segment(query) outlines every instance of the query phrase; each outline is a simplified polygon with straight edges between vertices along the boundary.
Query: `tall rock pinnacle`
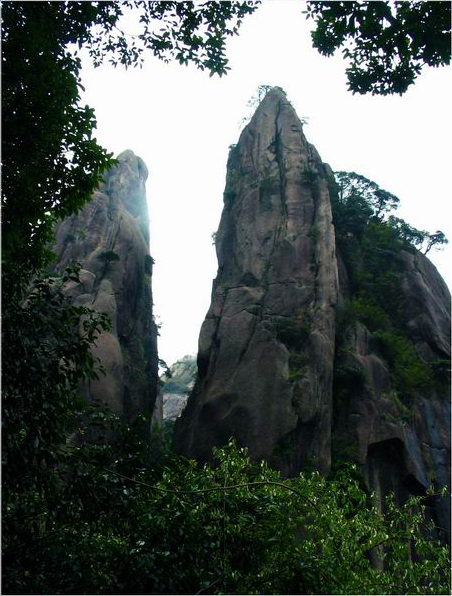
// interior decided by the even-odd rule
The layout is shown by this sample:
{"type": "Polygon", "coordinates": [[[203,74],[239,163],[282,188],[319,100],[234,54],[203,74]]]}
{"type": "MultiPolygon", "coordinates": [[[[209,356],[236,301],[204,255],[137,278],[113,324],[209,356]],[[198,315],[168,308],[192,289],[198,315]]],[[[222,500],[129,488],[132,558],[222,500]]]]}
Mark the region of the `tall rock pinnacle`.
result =
{"type": "Polygon", "coordinates": [[[315,148],[306,141],[300,121],[281,88],[274,88],[265,97],[229,155],[223,213],[216,238],[216,245],[219,267],[213,286],[211,306],[202,327],[199,340],[198,379],[185,411],[176,426],[175,445],[180,452],[208,461],[213,447],[235,436],[239,443],[248,447],[253,457],[270,460],[288,473],[295,473],[309,464],[322,471],[329,470],[334,348],[334,312],[338,291],[338,280],[334,233],[327,180],[329,168],[323,164],[315,148]]]}
{"type": "Polygon", "coordinates": [[[75,304],[86,306],[108,314],[111,320],[111,331],[102,333],[93,352],[100,358],[107,372],[84,388],[87,397],[105,402],[128,422],[143,413],[150,419],[156,398],[158,377],[157,333],[152,314],[152,259],[149,253],[149,221],[145,189],[148,172],[145,163],[129,149],[118,155],[118,164],[108,171],[92,199],[81,212],[63,221],[57,228],[54,250],[59,257],[54,269],[61,272],[70,262],[77,261],[82,264],[81,284],[70,283],[66,290],[74,299],[75,304]]]}

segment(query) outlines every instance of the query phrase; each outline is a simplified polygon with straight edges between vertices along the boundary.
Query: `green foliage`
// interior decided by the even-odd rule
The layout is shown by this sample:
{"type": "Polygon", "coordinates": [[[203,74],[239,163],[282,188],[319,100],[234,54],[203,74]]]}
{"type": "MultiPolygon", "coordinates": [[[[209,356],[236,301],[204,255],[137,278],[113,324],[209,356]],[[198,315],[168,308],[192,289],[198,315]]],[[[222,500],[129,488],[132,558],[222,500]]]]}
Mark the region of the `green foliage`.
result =
{"type": "Polygon", "coordinates": [[[170,393],[183,394],[187,393],[188,389],[186,384],[176,379],[172,378],[165,382],[163,386],[166,393],[170,393]]]}
{"type": "Polygon", "coordinates": [[[438,248],[438,247],[443,245],[448,244],[448,240],[442,231],[438,230],[432,234],[428,234],[427,244],[424,250],[424,255],[426,255],[434,246],[438,248]]]}
{"type": "MultiPolygon", "coordinates": [[[[448,593],[447,551],[421,537],[421,517],[410,515],[416,499],[401,510],[389,508],[388,520],[366,507],[358,486],[347,476],[329,483],[315,474],[284,482],[264,464],[255,466],[233,444],[217,452],[218,466],[198,469],[195,464],[168,453],[168,427],[154,433],[150,444],[144,439],[148,431],[144,417],[127,426],[97,403],[89,406],[78,397],[79,384],[96,379],[101,367],[90,351],[101,331],[109,328],[107,318],[83,307],[74,307],[62,292],[65,282],[78,282],[78,268],[70,270],[60,279],[36,278],[28,292],[29,279],[50,262],[49,244],[55,222],[82,209],[105,170],[114,162],[92,136],[96,125],[93,110],[80,104],[80,58],[68,46],[86,48],[96,65],[108,57],[113,64],[137,65],[147,49],[163,60],[174,59],[222,74],[226,71],[224,40],[238,31],[241,18],[254,10],[257,3],[146,3],[136,0],[129,2],[18,3],[5,1],[2,6],[3,122],[3,418],[3,592],[23,594],[82,593],[262,593],[391,593],[448,593]],[[140,11],[141,34],[128,37],[119,27],[119,18],[128,7],[140,11]],[[381,541],[388,547],[385,572],[371,570],[366,553],[381,541]],[[406,546],[410,539],[424,556],[421,562],[409,563],[406,546]]],[[[280,329],[280,339],[300,352],[310,331],[310,319],[302,316],[290,328],[280,329]]],[[[112,250],[99,255],[107,264],[120,258],[112,250]]]]}
{"type": "MultiPolygon", "coordinates": [[[[354,479],[362,481],[362,478],[358,470],[352,463],[357,454],[356,446],[349,438],[333,434],[331,444],[331,471],[328,477],[335,478],[338,473],[343,475],[344,470],[348,470],[348,472],[354,479]]],[[[368,499],[368,505],[372,505],[371,501],[368,499]]]]}
{"type": "Polygon", "coordinates": [[[197,367],[196,357],[192,356],[187,356],[175,362],[165,374],[162,378],[162,388],[165,393],[185,394],[189,393],[196,377],[197,367]]]}
{"type": "Polygon", "coordinates": [[[311,318],[308,312],[305,311],[297,317],[291,318],[281,318],[274,321],[277,339],[286,345],[288,349],[292,350],[299,351],[304,349],[312,329],[312,323],[311,318]]]}
{"type": "Polygon", "coordinates": [[[356,252],[356,241],[361,244],[370,234],[372,242],[378,242],[378,257],[386,257],[390,259],[403,248],[411,250],[425,246],[424,255],[433,247],[447,244],[448,240],[440,230],[433,234],[414,228],[402,219],[388,214],[398,208],[400,201],[395,195],[381,188],[374,182],[354,172],[335,172],[335,180],[330,180],[329,185],[332,201],[334,223],[338,240],[351,253],[356,252]]]}
{"type": "Polygon", "coordinates": [[[169,379],[172,377],[172,373],[165,360],[164,360],[160,358],[159,357],[158,362],[159,369],[163,369],[163,376],[169,379]]]}
{"type": "Polygon", "coordinates": [[[251,119],[254,110],[256,109],[267,94],[267,93],[273,89],[277,89],[281,91],[286,95],[284,91],[280,87],[276,87],[269,85],[259,85],[256,89],[247,103],[247,108],[250,108],[251,110],[247,115],[242,118],[239,124],[242,126],[248,123],[251,119]]]}
{"type": "Polygon", "coordinates": [[[226,189],[223,196],[224,200],[224,204],[228,207],[230,207],[235,199],[237,194],[235,190],[227,189],[226,189]]]}
{"type": "Polygon", "coordinates": [[[343,404],[345,400],[352,396],[361,394],[364,390],[366,379],[365,371],[359,363],[355,362],[351,364],[343,360],[340,356],[335,360],[334,377],[334,389],[335,405],[340,407],[343,404]]]}
{"type": "Polygon", "coordinates": [[[110,327],[106,315],[100,315],[87,307],[74,307],[62,291],[63,284],[69,281],[77,282],[79,267],[68,268],[62,278],[47,278],[35,280],[25,301],[19,293],[16,301],[10,303],[3,313],[3,356],[2,379],[3,401],[2,422],[3,446],[2,450],[4,486],[9,490],[37,482],[46,477],[48,467],[58,461],[58,450],[65,441],[66,434],[75,422],[82,403],[78,395],[79,383],[98,378],[99,362],[91,353],[91,347],[98,337],[100,332],[110,327]]]}
{"type": "MultiPolygon", "coordinates": [[[[3,86],[2,102],[3,146],[3,168],[2,199],[3,221],[2,247],[5,266],[13,262],[19,277],[32,275],[48,263],[50,255],[46,244],[51,241],[53,226],[58,220],[78,211],[86,202],[99,181],[102,171],[113,163],[110,155],[98,145],[92,134],[96,126],[93,109],[80,105],[80,58],[66,50],[66,45],[84,37],[88,28],[93,25],[96,11],[91,3],[79,4],[46,2],[36,3],[5,2],[2,6],[2,60],[3,86]]],[[[112,12],[111,2],[97,8],[100,21],[112,12]]]]}
{"type": "Polygon", "coordinates": [[[307,370],[307,359],[305,354],[301,354],[291,353],[289,360],[289,380],[291,382],[300,380],[306,376],[307,370]]]}
{"type": "MultiPolygon", "coordinates": [[[[294,317],[288,318],[279,318],[274,320],[274,327],[277,339],[285,345],[290,352],[289,361],[289,382],[295,382],[300,381],[306,376],[308,369],[307,343],[312,330],[312,321],[311,316],[308,311],[301,311],[296,312],[294,317]]],[[[281,447],[285,450],[286,446],[281,447]]]]}
{"type": "Polygon", "coordinates": [[[436,359],[431,362],[432,369],[432,373],[436,383],[441,387],[446,395],[449,394],[450,396],[451,384],[451,364],[450,359],[436,359]]]}
{"type": "Polygon", "coordinates": [[[405,246],[405,242],[394,225],[382,218],[392,209],[397,207],[399,200],[392,194],[379,188],[375,183],[355,173],[339,172],[336,176],[336,182],[330,181],[334,191],[332,203],[333,217],[336,233],[336,239],[344,259],[352,292],[357,299],[356,306],[365,320],[370,321],[370,310],[385,327],[387,323],[384,314],[397,326],[403,324],[404,317],[401,284],[403,265],[401,258],[401,251],[405,246]],[[367,316],[363,313],[367,309],[367,316]]]}
{"type": "Polygon", "coordinates": [[[309,168],[305,168],[305,169],[302,173],[301,178],[302,182],[307,185],[311,188],[313,187],[318,178],[318,173],[314,170],[309,168]]]}
{"type": "Polygon", "coordinates": [[[147,275],[151,275],[152,273],[152,268],[155,263],[155,262],[151,255],[146,255],[144,259],[144,264],[145,274],[147,275]]]}
{"type": "Polygon", "coordinates": [[[399,333],[388,330],[378,330],[372,335],[377,341],[377,346],[388,363],[392,374],[395,388],[402,397],[407,399],[422,395],[423,391],[433,386],[434,379],[431,366],[422,361],[417,353],[413,344],[405,337],[399,333]]]}
{"type": "Polygon", "coordinates": [[[117,261],[121,260],[120,259],[119,255],[114,251],[112,250],[108,250],[110,251],[104,251],[98,255],[98,258],[106,263],[117,261]]]}
{"type": "MultiPolygon", "coordinates": [[[[350,328],[359,320],[372,332],[376,347],[386,362],[391,373],[394,389],[404,401],[411,400],[436,386],[444,388],[444,382],[434,375],[432,366],[421,359],[412,343],[407,325],[402,284],[405,268],[402,258],[402,250],[414,250],[434,236],[414,228],[402,220],[389,214],[390,210],[398,206],[399,200],[392,194],[379,188],[377,184],[355,173],[337,172],[335,181],[330,181],[334,222],[337,242],[347,270],[351,299],[337,313],[337,338],[334,379],[334,394],[337,402],[341,402],[345,397],[361,392],[361,373],[357,374],[346,353],[347,337],[350,328]]],[[[439,242],[447,241],[442,233],[437,231],[439,242]]]]}
{"type": "Polygon", "coordinates": [[[338,198],[341,203],[347,203],[352,199],[360,199],[372,209],[372,214],[375,218],[382,219],[385,214],[398,208],[400,201],[398,197],[381,188],[374,182],[361,175],[354,172],[350,172],[338,171],[335,175],[338,191],[338,198]]]}
{"type": "Polygon", "coordinates": [[[394,93],[403,94],[415,80],[424,65],[437,66],[449,64],[451,55],[450,38],[451,6],[446,2],[401,2],[391,3],[387,1],[373,2],[353,2],[337,1],[331,2],[308,1],[307,6],[307,16],[315,19],[316,29],[311,33],[313,45],[322,55],[331,56],[339,47],[350,63],[346,70],[349,89],[353,92],[385,95],[394,93]]]}
{"type": "Polygon", "coordinates": [[[345,241],[352,237],[361,240],[369,223],[370,219],[373,214],[373,209],[368,199],[369,193],[362,194],[353,183],[357,175],[354,173],[339,172],[335,174],[336,180],[329,183],[334,188],[334,194],[332,198],[333,220],[338,241],[345,241]]]}
{"type": "Polygon", "coordinates": [[[438,229],[433,235],[424,230],[419,230],[411,226],[402,219],[395,217],[391,215],[388,220],[388,223],[395,228],[406,247],[413,246],[419,249],[419,250],[424,249],[424,256],[434,247],[438,247],[448,243],[448,240],[443,232],[438,229]]]}
{"type": "Polygon", "coordinates": [[[424,536],[420,529],[425,523],[422,497],[413,497],[400,509],[389,499],[384,516],[367,504],[368,496],[360,487],[353,467],[341,468],[329,482],[315,472],[284,480],[264,463],[254,464],[232,442],[215,452],[216,465],[197,468],[195,462],[178,458],[169,460],[157,476],[151,467],[137,467],[136,460],[122,462],[119,453],[140,452],[139,441],[131,442],[136,433],[124,426],[116,429],[116,447],[99,440],[68,448],[66,459],[70,481],[63,484],[51,505],[37,492],[10,493],[4,503],[3,533],[4,537],[3,588],[6,593],[150,594],[194,594],[203,591],[210,594],[398,594],[448,594],[449,590],[449,550],[424,536]],[[384,545],[385,571],[372,568],[367,554],[378,550],[384,545]],[[413,546],[422,557],[410,562],[408,553],[413,546]],[[26,504],[27,515],[19,516],[19,503],[26,504]]]}
{"type": "Polygon", "coordinates": [[[361,294],[352,301],[352,307],[355,317],[366,325],[367,328],[371,331],[388,328],[390,325],[390,318],[389,316],[378,303],[376,299],[365,294],[361,294]]]}
{"type": "Polygon", "coordinates": [[[309,237],[313,239],[316,243],[320,236],[320,231],[318,227],[313,225],[307,235],[309,237]]]}
{"type": "Polygon", "coordinates": [[[256,108],[260,103],[267,93],[273,89],[273,86],[269,85],[259,85],[247,104],[247,107],[256,108]]]}
{"type": "Polygon", "coordinates": [[[427,237],[428,233],[424,231],[416,229],[403,220],[392,215],[388,218],[388,222],[393,228],[397,230],[399,236],[405,245],[411,245],[415,247],[420,247],[427,237]]]}

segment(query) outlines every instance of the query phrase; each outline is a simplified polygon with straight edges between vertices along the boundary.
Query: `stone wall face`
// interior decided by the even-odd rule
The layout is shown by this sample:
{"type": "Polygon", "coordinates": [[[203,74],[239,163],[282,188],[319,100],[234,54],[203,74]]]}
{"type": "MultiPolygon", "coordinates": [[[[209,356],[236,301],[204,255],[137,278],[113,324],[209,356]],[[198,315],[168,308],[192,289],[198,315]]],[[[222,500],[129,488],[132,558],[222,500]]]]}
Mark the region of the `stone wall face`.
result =
{"type": "Polygon", "coordinates": [[[149,253],[149,222],[145,188],[145,183],[148,173],[144,162],[129,149],[118,156],[119,163],[107,172],[92,199],[81,212],[63,221],[57,228],[54,250],[58,256],[54,269],[61,272],[70,262],[77,261],[81,263],[81,284],[70,283],[65,290],[74,298],[75,304],[86,306],[108,314],[112,324],[110,332],[101,333],[93,354],[100,358],[106,370],[106,374],[82,389],[88,398],[104,401],[127,421],[133,420],[140,413],[150,418],[156,397],[158,376],[157,332],[152,313],[152,260],[149,253]]]}
{"type": "Polygon", "coordinates": [[[175,444],[185,454],[208,460],[213,445],[224,443],[233,434],[241,444],[248,446],[253,457],[274,460],[289,473],[294,473],[309,463],[327,472],[330,462],[331,395],[334,351],[334,310],[338,289],[334,231],[325,169],[317,153],[304,137],[301,122],[282,91],[276,89],[267,94],[229,156],[223,212],[216,239],[219,270],[213,285],[212,303],[200,332],[198,360],[198,380],[181,419],[177,424],[175,444]]]}

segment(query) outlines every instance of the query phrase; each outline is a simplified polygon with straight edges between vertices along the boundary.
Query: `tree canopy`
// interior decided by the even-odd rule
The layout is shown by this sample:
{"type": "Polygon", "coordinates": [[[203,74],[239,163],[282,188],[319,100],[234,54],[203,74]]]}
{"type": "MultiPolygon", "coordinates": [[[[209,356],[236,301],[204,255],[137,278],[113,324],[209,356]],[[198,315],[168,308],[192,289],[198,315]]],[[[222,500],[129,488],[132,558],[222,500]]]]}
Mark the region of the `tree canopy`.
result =
{"type": "MultiPolygon", "coordinates": [[[[10,493],[3,501],[6,512],[3,519],[4,553],[4,593],[149,594],[444,594],[450,593],[448,547],[425,537],[422,530],[434,531],[434,524],[425,517],[425,497],[412,497],[400,508],[389,498],[384,513],[369,504],[369,495],[362,489],[356,467],[346,466],[328,480],[315,473],[300,474],[297,478],[284,479],[264,463],[254,463],[232,442],[215,452],[216,465],[198,468],[195,462],[170,457],[159,474],[142,464],[142,446],[131,428],[124,427],[115,444],[107,444],[103,433],[89,446],[68,445],[65,471],[71,482],[65,482],[51,504],[44,502],[41,493],[10,493]],[[385,558],[385,570],[372,567],[369,553],[385,558]],[[412,560],[409,553],[415,550],[422,557],[412,560]]],[[[101,423],[106,418],[100,410],[95,422],[101,423]]]]}
{"type": "Polygon", "coordinates": [[[451,29],[451,4],[447,2],[398,1],[394,2],[382,1],[367,1],[359,2],[337,1],[324,2],[315,0],[307,3],[307,16],[314,19],[316,27],[311,34],[313,45],[323,55],[329,56],[342,47],[342,54],[350,63],[346,71],[349,89],[354,93],[368,93],[384,95],[397,93],[402,95],[415,80],[425,65],[436,67],[450,63],[451,53],[450,35],[451,29]]]}
{"type": "Polygon", "coordinates": [[[334,388],[336,399],[340,401],[350,392],[354,392],[364,378],[362,369],[351,369],[347,362],[347,349],[341,345],[357,320],[363,323],[372,334],[381,356],[386,362],[391,373],[393,390],[401,400],[408,403],[437,386],[443,393],[446,375],[434,372],[442,367],[441,361],[428,362],[423,358],[412,339],[405,307],[406,295],[403,289],[403,280],[407,272],[403,251],[416,253],[424,247],[424,255],[432,248],[448,242],[441,230],[433,234],[417,229],[390,212],[399,206],[399,199],[391,193],[382,189],[374,182],[354,172],[335,172],[335,182],[330,181],[332,200],[333,222],[341,260],[347,272],[350,293],[349,300],[342,314],[338,314],[334,388]]]}
{"type": "Polygon", "coordinates": [[[398,239],[407,247],[415,247],[426,254],[434,247],[438,248],[442,245],[447,244],[448,240],[443,232],[439,230],[432,234],[424,230],[418,230],[402,219],[397,217],[390,213],[399,207],[400,199],[393,194],[379,187],[379,185],[363,176],[354,172],[339,171],[334,173],[337,186],[335,194],[335,223],[339,233],[346,231],[349,233],[353,232],[361,237],[366,231],[371,222],[376,220],[387,223],[395,232],[398,239]]]}

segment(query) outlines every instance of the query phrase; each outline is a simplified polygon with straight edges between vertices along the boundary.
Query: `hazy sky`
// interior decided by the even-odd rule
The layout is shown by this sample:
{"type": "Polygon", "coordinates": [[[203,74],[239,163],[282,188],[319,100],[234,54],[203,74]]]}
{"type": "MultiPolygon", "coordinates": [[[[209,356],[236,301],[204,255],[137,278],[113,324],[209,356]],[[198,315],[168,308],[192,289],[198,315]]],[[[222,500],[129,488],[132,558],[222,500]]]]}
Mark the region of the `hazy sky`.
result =
{"type": "MultiPolygon", "coordinates": [[[[226,77],[210,77],[194,68],[162,63],[150,55],[143,69],[126,70],[104,66],[94,70],[85,59],[82,77],[86,90],[82,98],[95,109],[98,123],[97,140],[116,155],[128,147],[145,160],[149,170],[147,192],[151,223],[151,253],[155,260],[153,283],[155,316],[160,324],[159,355],[170,364],[187,353],[196,353],[199,330],[210,303],[211,283],[216,274],[217,263],[211,235],[217,228],[221,214],[228,146],[237,142],[242,118],[250,113],[247,102],[261,84],[281,86],[300,116],[310,118],[304,129],[307,139],[316,146],[323,160],[335,170],[357,171],[402,199],[397,215],[416,227],[433,232],[439,228],[452,240],[451,212],[452,116],[451,67],[425,70],[416,83],[401,97],[354,96],[346,89],[345,64],[340,57],[325,58],[311,47],[309,31],[313,24],[302,13],[304,3],[297,0],[278,0],[264,3],[257,12],[245,19],[239,36],[227,42],[230,71],[226,77]]],[[[451,247],[441,252],[432,251],[429,255],[450,287],[452,282],[450,265],[451,247]]]]}

